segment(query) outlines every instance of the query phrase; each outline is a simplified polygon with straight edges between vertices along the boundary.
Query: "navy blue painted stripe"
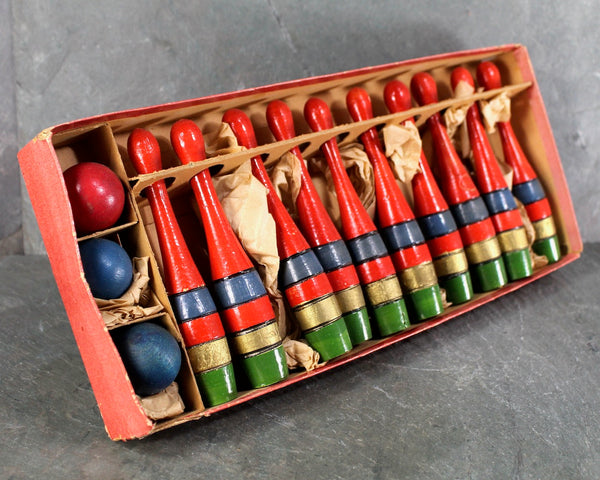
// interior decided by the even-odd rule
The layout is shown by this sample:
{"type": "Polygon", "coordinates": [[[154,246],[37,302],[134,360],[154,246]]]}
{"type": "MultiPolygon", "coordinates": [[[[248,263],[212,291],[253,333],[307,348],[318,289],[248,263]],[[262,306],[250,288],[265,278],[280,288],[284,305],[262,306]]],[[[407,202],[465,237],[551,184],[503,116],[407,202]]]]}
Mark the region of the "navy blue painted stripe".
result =
{"type": "Polygon", "coordinates": [[[215,281],[214,286],[216,297],[222,309],[232,308],[237,305],[243,304],[260,297],[266,295],[266,291],[258,273],[255,269],[249,269],[241,272],[232,276],[215,281]]]}
{"type": "Polygon", "coordinates": [[[284,289],[294,284],[321,273],[324,271],[314,251],[309,249],[280,261],[279,280],[284,289]]]}
{"type": "Polygon", "coordinates": [[[417,219],[423,233],[427,239],[431,239],[445,235],[446,235],[457,230],[457,226],[454,218],[449,210],[446,210],[421,217],[417,219]]]}
{"type": "Polygon", "coordinates": [[[504,188],[488,193],[482,195],[489,211],[491,216],[500,213],[516,209],[517,207],[514,197],[508,188],[504,188]]]}
{"type": "Polygon", "coordinates": [[[450,206],[450,208],[458,226],[463,227],[483,220],[489,217],[489,213],[486,207],[484,200],[479,196],[470,200],[450,206]]]}
{"type": "Polygon", "coordinates": [[[343,240],[340,239],[326,244],[315,247],[313,247],[313,250],[321,264],[326,272],[330,272],[352,264],[352,259],[347,247],[343,240]]]}
{"type": "Polygon", "coordinates": [[[523,204],[527,205],[543,199],[546,195],[541,184],[537,178],[532,179],[532,180],[515,185],[513,185],[513,193],[523,204]]]}
{"type": "Polygon", "coordinates": [[[373,231],[354,238],[347,241],[347,244],[355,264],[360,264],[389,254],[382,239],[378,232],[373,231]]]}
{"type": "Polygon", "coordinates": [[[391,252],[399,251],[408,247],[419,245],[425,243],[425,239],[421,230],[418,224],[415,220],[410,220],[405,222],[393,225],[382,229],[382,235],[386,244],[391,252]]]}
{"type": "Polygon", "coordinates": [[[170,295],[169,299],[175,314],[178,323],[183,323],[187,321],[206,316],[217,311],[215,304],[211,295],[207,288],[204,286],[186,292],[170,295]]]}

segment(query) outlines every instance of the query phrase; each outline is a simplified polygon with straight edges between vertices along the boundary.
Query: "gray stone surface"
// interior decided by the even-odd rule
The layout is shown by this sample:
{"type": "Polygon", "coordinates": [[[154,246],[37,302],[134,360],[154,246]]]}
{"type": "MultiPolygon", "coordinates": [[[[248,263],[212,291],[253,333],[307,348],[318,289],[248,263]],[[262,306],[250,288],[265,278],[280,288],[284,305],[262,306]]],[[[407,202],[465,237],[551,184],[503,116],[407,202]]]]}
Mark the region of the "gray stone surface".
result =
{"type": "Polygon", "coordinates": [[[0,260],[0,380],[0,479],[95,479],[210,478],[471,479],[600,479],[600,375],[599,282],[600,244],[587,244],[582,258],[551,275],[446,324],[326,374],[205,419],[180,426],[139,441],[112,443],[106,435],[45,256],[11,256],[0,260]]]}
{"type": "Polygon", "coordinates": [[[11,6],[10,2],[0,2],[0,163],[0,193],[2,200],[0,208],[0,256],[23,252],[20,175],[16,158],[17,146],[16,104],[15,100],[16,92],[15,71],[13,61],[12,36],[11,29],[12,21],[11,6]]]}
{"type": "MultiPolygon", "coordinates": [[[[598,170],[600,75],[597,27],[600,22],[599,2],[524,1],[436,2],[431,0],[360,2],[337,2],[276,0],[237,2],[228,0],[217,2],[114,1],[88,2],[69,0],[54,4],[37,0],[12,1],[13,39],[17,92],[18,145],[23,145],[40,130],[54,124],[94,114],[161,103],[320,74],[451,51],[518,42],[528,47],[564,164],[585,241],[600,241],[598,170]]],[[[25,248],[30,253],[44,252],[26,196],[23,216],[25,248]]],[[[1,206],[13,213],[18,209],[1,206]]]]}

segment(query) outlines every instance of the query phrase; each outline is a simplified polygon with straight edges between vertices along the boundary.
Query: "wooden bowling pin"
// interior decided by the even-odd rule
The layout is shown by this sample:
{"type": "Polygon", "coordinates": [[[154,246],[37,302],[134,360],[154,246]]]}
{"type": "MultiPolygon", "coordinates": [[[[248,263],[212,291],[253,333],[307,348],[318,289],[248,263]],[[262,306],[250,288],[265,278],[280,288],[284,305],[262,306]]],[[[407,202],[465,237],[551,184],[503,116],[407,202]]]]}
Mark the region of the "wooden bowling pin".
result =
{"type": "MultiPolygon", "coordinates": [[[[490,291],[501,287],[507,283],[506,272],[499,243],[487,208],[467,170],[458,156],[443,124],[440,111],[428,117],[427,123],[433,139],[442,190],[458,226],[470,266],[475,288],[481,291],[490,291]]],[[[431,75],[425,72],[414,75],[411,81],[411,88],[413,96],[420,105],[425,105],[438,102],[437,87],[435,81],[431,75]]]]}
{"type": "MultiPolygon", "coordinates": [[[[298,147],[294,147],[290,152],[297,157],[301,175],[301,183],[296,203],[299,225],[304,236],[317,256],[326,273],[338,300],[353,346],[372,338],[372,334],[364,297],[358,276],[347,247],[333,223],[319,197],[310,177],[301,153],[298,147]]],[[[275,137],[279,141],[296,137],[292,114],[286,103],[276,99],[267,106],[266,116],[269,127],[275,137]]]]}
{"type": "MultiPolygon", "coordinates": [[[[473,164],[477,186],[486,205],[496,232],[502,253],[509,280],[515,280],[528,277],[532,272],[532,263],[525,229],[515,200],[507,185],[488,139],[481,119],[478,105],[474,104],[469,107],[466,117],[466,121],[473,157],[473,164]]],[[[454,91],[460,82],[465,82],[474,88],[474,81],[469,71],[463,67],[456,67],[451,74],[451,84],[454,91]]]]}
{"type": "MultiPolygon", "coordinates": [[[[513,181],[512,192],[524,205],[535,230],[536,238],[532,247],[535,253],[546,256],[550,263],[558,261],[561,256],[560,248],[551,209],[547,197],[535,171],[525,155],[509,121],[497,123],[505,160],[513,169],[513,181]]],[[[477,83],[486,90],[498,89],[502,87],[500,72],[494,63],[487,61],[479,64],[477,71],[477,83]]]]}
{"type": "MultiPolygon", "coordinates": [[[[223,327],[214,302],[194,262],[183,237],[168,196],[164,180],[159,180],[144,190],[150,204],[156,227],[163,263],[165,284],[203,400],[207,406],[214,406],[234,399],[237,395],[237,391],[229,348],[223,327]]],[[[138,173],[151,173],[162,169],[160,150],[157,140],[150,132],[138,128],[133,130],[128,139],[128,151],[130,159],[138,173]]]]}
{"type": "MultiPolygon", "coordinates": [[[[454,218],[435,180],[423,151],[421,151],[419,166],[420,171],[416,173],[411,182],[414,200],[414,211],[430,250],[440,286],[446,290],[446,300],[453,304],[464,303],[473,297],[472,283],[467,260],[464,250],[463,243],[454,218]]],[[[411,108],[411,96],[408,87],[397,79],[386,84],[384,91],[384,98],[387,108],[393,113],[405,111],[411,108]]],[[[414,123],[413,118],[408,118],[404,123],[414,123]]]]}
{"type": "MultiPolygon", "coordinates": [[[[251,161],[253,175],[267,188],[267,200],[269,211],[275,220],[277,236],[278,252],[280,257],[279,284],[282,289],[306,340],[320,355],[322,360],[329,360],[349,351],[353,347],[336,297],[321,264],[290,216],[274,189],[260,156],[254,156],[251,161]]],[[[228,123],[236,137],[239,144],[249,149],[257,147],[253,126],[245,113],[237,109],[230,109],[223,116],[223,122],[228,123]]]]}
{"type": "MultiPolygon", "coordinates": [[[[252,387],[257,388],[273,384],[287,377],[288,373],[285,354],[280,336],[276,318],[268,295],[260,277],[232,229],[223,210],[212,182],[210,173],[207,168],[193,177],[190,183],[199,207],[200,214],[206,236],[213,286],[222,319],[233,351],[238,357],[252,387]]],[[[184,119],[176,122],[171,129],[171,143],[182,165],[201,161],[206,158],[204,141],[201,131],[193,121],[184,119]]]]}
{"type": "MultiPolygon", "coordinates": [[[[360,136],[361,141],[374,168],[374,173],[378,219],[380,230],[398,274],[412,318],[422,321],[442,313],[442,301],[437,278],[429,249],[415,217],[394,177],[392,170],[384,153],[376,128],[372,127],[360,136]]],[[[364,89],[357,86],[348,92],[346,99],[348,109],[354,121],[370,120],[373,116],[370,97],[364,89]]]]}
{"type": "MultiPolygon", "coordinates": [[[[346,172],[335,138],[324,143],[321,148],[331,172],[340,209],[343,236],[346,242],[371,305],[377,326],[381,335],[385,336],[407,329],[410,324],[400,285],[393,264],[383,240],[360,200],[346,172]]],[[[304,115],[312,130],[319,131],[333,128],[333,120],[327,104],[318,98],[310,98],[305,104],[304,115]]]]}

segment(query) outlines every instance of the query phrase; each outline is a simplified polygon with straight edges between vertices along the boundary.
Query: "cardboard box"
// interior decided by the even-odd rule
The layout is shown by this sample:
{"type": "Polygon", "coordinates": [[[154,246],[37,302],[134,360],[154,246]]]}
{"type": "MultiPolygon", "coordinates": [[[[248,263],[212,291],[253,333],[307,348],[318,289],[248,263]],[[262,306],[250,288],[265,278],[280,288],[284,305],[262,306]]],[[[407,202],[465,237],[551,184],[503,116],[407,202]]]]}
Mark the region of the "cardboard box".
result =
{"type": "MultiPolygon", "coordinates": [[[[190,420],[195,420],[327,371],[403,340],[504,295],[576,259],[583,248],[564,174],[543,103],[526,49],[518,45],[502,46],[440,55],[299,80],[236,92],[92,117],[54,126],[43,131],[18,153],[21,168],[58,286],[109,436],[115,440],[139,438],[190,420]],[[118,238],[131,256],[151,256],[151,286],[157,302],[164,304],[165,312],[155,317],[182,343],[161,277],[160,254],[155,252],[156,238],[147,200],[139,194],[158,178],[171,179],[170,194],[175,201],[190,196],[188,181],[200,170],[222,164],[222,174],[231,171],[252,156],[262,153],[268,166],[294,145],[300,145],[306,158],[316,152],[323,142],[335,136],[344,144],[354,140],[369,127],[396,122],[415,115],[420,126],[431,113],[463,101],[451,100],[449,78],[452,68],[461,64],[474,72],[477,64],[484,59],[492,59],[500,68],[506,91],[512,96],[513,126],[546,191],[552,207],[563,255],[559,262],[539,269],[528,279],[511,283],[498,291],[478,295],[467,304],[449,308],[440,316],[399,334],[366,342],[345,355],[313,371],[292,373],[287,380],[267,388],[243,392],[233,402],[207,409],[203,406],[187,357],[177,380],[186,408],[183,414],[165,421],[152,421],[145,415],[83,274],[75,228],[62,173],[76,162],[94,160],[109,166],[128,188],[126,212],[116,227],[91,235],[118,238]],[[200,164],[180,166],[168,144],[170,126],[179,118],[193,119],[203,131],[214,130],[220,122],[223,112],[230,108],[241,108],[253,121],[260,146],[255,149],[214,158],[200,164]],[[387,114],[382,98],[384,85],[390,80],[399,79],[408,84],[413,73],[428,70],[437,81],[441,102],[396,114],[387,114]],[[128,160],[126,144],[129,133],[135,126],[151,130],[161,143],[165,170],[154,174],[137,175],[128,160]],[[285,100],[293,111],[299,136],[292,140],[274,142],[266,124],[265,111],[267,103],[275,99],[285,100]],[[311,133],[302,117],[303,104],[311,96],[320,97],[330,105],[337,126],[327,131],[311,133]],[[345,106],[345,95],[352,86],[363,86],[373,98],[374,120],[352,123],[345,106]]],[[[190,215],[181,212],[180,222],[193,224],[197,220],[190,209],[190,215]]],[[[470,100],[493,97],[497,92],[476,93],[470,100]]]]}

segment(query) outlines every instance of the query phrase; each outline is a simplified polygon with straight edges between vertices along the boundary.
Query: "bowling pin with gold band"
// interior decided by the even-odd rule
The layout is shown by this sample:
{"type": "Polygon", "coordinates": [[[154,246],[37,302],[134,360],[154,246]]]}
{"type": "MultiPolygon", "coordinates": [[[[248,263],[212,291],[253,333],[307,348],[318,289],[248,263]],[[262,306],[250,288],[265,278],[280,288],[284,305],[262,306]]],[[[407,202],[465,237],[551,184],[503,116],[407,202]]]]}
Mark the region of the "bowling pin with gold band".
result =
{"type": "MultiPolygon", "coordinates": [[[[322,266],[290,216],[274,189],[260,156],[254,156],[251,161],[253,175],[266,187],[268,208],[275,221],[276,226],[278,250],[280,258],[279,283],[307,341],[320,355],[322,360],[329,360],[349,351],[353,347],[337,300],[322,266]]],[[[249,149],[257,147],[253,126],[245,113],[237,109],[230,109],[223,116],[223,122],[228,123],[236,137],[239,144],[249,149]]]]}
{"type": "MultiPolygon", "coordinates": [[[[535,230],[536,238],[532,246],[533,251],[539,255],[545,255],[551,264],[559,260],[561,255],[555,224],[547,197],[535,171],[524,153],[511,125],[510,121],[497,123],[504,154],[505,160],[513,169],[513,181],[512,192],[524,205],[535,230]]],[[[502,87],[500,72],[494,63],[487,61],[478,65],[477,72],[477,83],[486,90],[498,89],[502,87]]]]}
{"type": "MultiPolygon", "coordinates": [[[[528,277],[532,272],[532,263],[525,229],[515,200],[507,185],[488,139],[481,119],[478,105],[474,104],[469,107],[466,117],[466,121],[469,139],[473,155],[473,162],[477,186],[486,204],[496,231],[509,279],[514,280],[528,277]]],[[[474,81],[469,71],[463,67],[457,67],[451,73],[451,86],[455,91],[460,82],[465,82],[474,89],[474,81]]]]}
{"type": "MultiPolygon", "coordinates": [[[[204,402],[206,406],[214,406],[234,399],[238,395],[230,353],[224,330],[214,302],[191,256],[173,211],[164,180],[159,180],[144,190],[149,202],[156,227],[163,263],[163,273],[165,285],[181,332],[189,359],[204,402]]],[[[128,154],[133,165],[139,174],[156,172],[162,169],[160,150],[157,140],[150,132],[142,129],[134,129],[128,139],[128,154]]]]}
{"type": "MultiPolygon", "coordinates": [[[[227,219],[211,180],[210,172],[207,168],[193,177],[190,183],[199,207],[200,214],[206,237],[213,286],[220,312],[228,334],[230,344],[238,359],[252,387],[257,388],[273,384],[285,379],[288,374],[286,359],[275,315],[265,288],[258,274],[232,229],[227,219]]],[[[182,165],[205,160],[205,147],[202,133],[196,124],[190,120],[183,119],[176,122],[171,129],[171,143],[182,165]]]]}
{"type": "MultiPolygon", "coordinates": [[[[331,172],[341,214],[342,233],[347,244],[373,310],[375,321],[381,335],[385,336],[407,329],[410,324],[400,285],[391,259],[383,241],[373,222],[361,202],[346,172],[335,137],[322,144],[321,148],[331,172]]],[[[315,131],[320,131],[333,128],[333,120],[327,104],[318,98],[310,98],[305,104],[304,115],[310,127],[315,131]]]]}
{"type": "MultiPolygon", "coordinates": [[[[427,124],[431,133],[439,171],[441,188],[459,228],[472,274],[475,288],[480,291],[490,291],[501,287],[507,283],[507,277],[501,249],[485,203],[453,146],[442,120],[440,111],[428,117],[427,124]]],[[[411,88],[413,96],[420,105],[425,105],[438,102],[437,86],[432,76],[425,72],[414,75],[411,81],[411,88]]]]}
{"type": "MultiPolygon", "coordinates": [[[[411,317],[420,322],[443,313],[442,301],[437,278],[430,253],[424,237],[415,217],[397,183],[382,147],[376,128],[372,127],[360,136],[361,141],[374,168],[374,173],[378,220],[382,236],[387,246],[399,276],[411,317]]],[[[348,92],[346,99],[348,109],[354,121],[360,121],[373,118],[371,101],[367,92],[358,86],[348,92]]]]}
{"type": "MultiPolygon", "coordinates": [[[[300,168],[301,183],[296,202],[298,222],[303,234],[317,256],[326,273],[338,300],[353,346],[372,338],[372,334],[364,297],[358,276],[348,249],[334,225],[319,197],[310,177],[301,153],[298,147],[294,147],[290,152],[297,157],[300,168]]],[[[275,137],[279,141],[294,138],[296,135],[291,111],[285,103],[278,99],[268,104],[266,115],[269,127],[275,137]]]]}
{"type": "MultiPolygon", "coordinates": [[[[413,209],[427,242],[438,278],[440,286],[445,289],[447,301],[453,304],[460,304],[470,300],[473,296],[472,283],[467,260],[458,228],[446,202],[435,180],[423,151],[422,150],[419,162],[419,171],[414,176],[411,183],[413,191],[414,202],[413,209]]],[[[384,91],[384,100],[389,111],[393,113],[405,111],[411,108],[411,96],[408,87],[400,81],[394,80],[386,84],[384,91]]],[[[414,123],[413,117],[405,120],[403,124],[414,123]]]]}

